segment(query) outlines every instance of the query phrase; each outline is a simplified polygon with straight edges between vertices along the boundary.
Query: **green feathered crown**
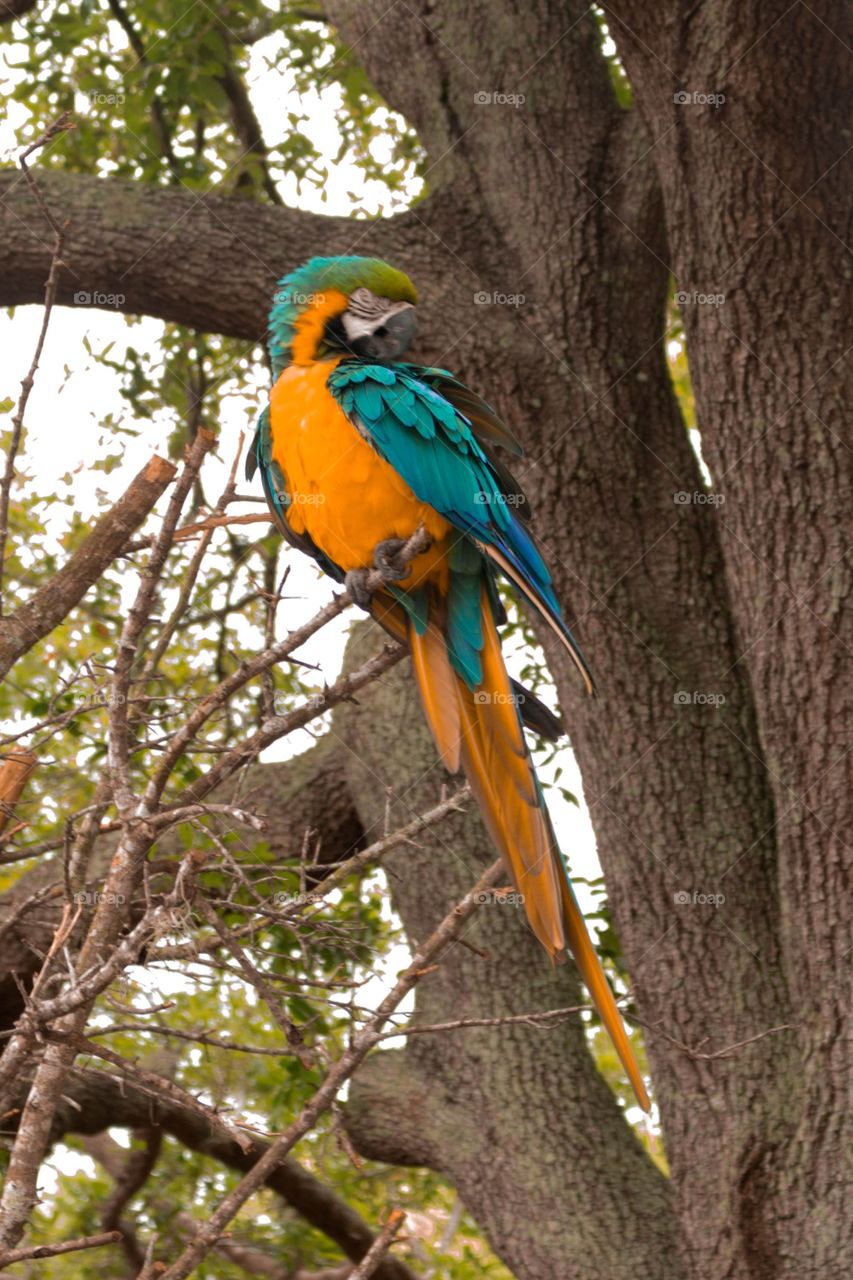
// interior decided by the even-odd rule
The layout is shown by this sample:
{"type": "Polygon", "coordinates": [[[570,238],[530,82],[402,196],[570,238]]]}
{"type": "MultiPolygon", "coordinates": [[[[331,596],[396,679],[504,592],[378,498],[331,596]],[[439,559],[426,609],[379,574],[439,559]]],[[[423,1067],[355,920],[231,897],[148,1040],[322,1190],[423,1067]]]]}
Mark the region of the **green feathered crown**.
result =
{"type": "Polygon", "coordinates": [[[319,292],[336,289],[349,297],[359,287],[366,287],[378,296],[392,300],[416,303],[417,295],[413,284],[405,274],[379,259],[354,256],[338,257],[315,257],[279,281],[269,318],[269,348],[275,379],[291,360],[290,345],[294,336],[296,320],[319,292]]]}

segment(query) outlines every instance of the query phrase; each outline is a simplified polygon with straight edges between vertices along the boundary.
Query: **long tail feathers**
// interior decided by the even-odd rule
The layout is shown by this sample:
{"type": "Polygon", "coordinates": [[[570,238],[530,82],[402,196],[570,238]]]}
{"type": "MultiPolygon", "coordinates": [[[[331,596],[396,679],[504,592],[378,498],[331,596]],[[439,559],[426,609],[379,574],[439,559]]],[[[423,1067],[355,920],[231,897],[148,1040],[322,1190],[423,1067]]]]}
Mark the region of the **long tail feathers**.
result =
{"type": "Polygon", "coordinates": [[[568,944],[579,972],[614,1046],[632,1086],[639,1104],[647,1113],[650,1109],[650,1102],[619,1011],[590,937],[565,870],[561,882],[565,926],[568,944]]]}
{"type": "Polygon", "coordinates": [[[442,761],[449,772],[457,773],[460,767],[461,721],[459,702],[456,690],[458,678],[451,667],[444,638],[435,622],[431,620],[421,636],[412,625],[410,629],[410,641],[413,666],[427,719],[442,761]]]}
{"type": "Polygon", "coordinates": [[[595,692],[594,683],[585,659],[577,643],[565,623],[553,613],[531,587],[524,577],[514,566],[505,554],[495,547],[478,542],[478,547],[517,587],[527,601],[550,626],[567,651],[583,679],[588,695],[593,696],[595,692]]]}
{"type": "Polygon", "coordinates": [[[546,808],[543,803],[516,706],[488,599],[484,590],[481,605],[483,633],[483,682],[472,692],[451,666],[443,633],[433,618],[420,636],[411,622],[408,629],[414,669],[426,716],[444,764],[452,773],[462,765],[491,837],[508,866],[517,889],[523,896],[530,927],[554,960],[568,947],[641,1105],[648,1111],[649,1099],[616,1003],[578,907],[546,808]]]}

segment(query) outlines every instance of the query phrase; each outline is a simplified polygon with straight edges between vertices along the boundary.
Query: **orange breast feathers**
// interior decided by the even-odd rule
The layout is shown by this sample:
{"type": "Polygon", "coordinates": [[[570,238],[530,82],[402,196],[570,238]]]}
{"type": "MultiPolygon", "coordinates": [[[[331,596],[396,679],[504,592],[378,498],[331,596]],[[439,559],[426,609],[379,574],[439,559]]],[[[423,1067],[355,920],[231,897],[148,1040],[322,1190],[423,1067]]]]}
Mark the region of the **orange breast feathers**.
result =
{"type": "Polygon", "coordinates": [[[270,396],[270,422],[273,457],[281,469],[290,501],[286,519],[295,533],[307,533],[318,547],[344,571],[371,567],[375,545],[389,538],[409,538],[422,524],[433,539],[433,547],[413,562],[410,576],[399,584],[405,588],[430,579],[446,591],[448,574],[446,554],[452,527],[433,507],[419,500],[407,484],[352,426],[327,388],[326,382],[337,361],[330,361],[288,366],[277,380],[270,396]]]}

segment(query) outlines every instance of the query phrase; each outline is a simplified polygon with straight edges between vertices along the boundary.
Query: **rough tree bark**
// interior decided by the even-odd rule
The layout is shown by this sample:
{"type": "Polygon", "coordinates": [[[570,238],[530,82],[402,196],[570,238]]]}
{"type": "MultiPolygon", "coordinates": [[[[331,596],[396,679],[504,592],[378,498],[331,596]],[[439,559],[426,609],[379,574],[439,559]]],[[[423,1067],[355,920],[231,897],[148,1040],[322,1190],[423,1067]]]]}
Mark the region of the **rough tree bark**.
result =
{"type": "MultiPolygon", "coordinates": [[[[850,463],[842,412],[846,341],[836,283],[850,274],[841,119],[849,73],[850,14],[839,4],[607,6],[638,104],[625,112],[614,101],[594,22],[584,6],[535,0],[520,14],[509,0],[463,6],[332,1],[327,8],[387,99],[416,126],[431,158],[429,198],[407,214],[371,225],[62,174],[44,183],[49,202],[71,218],[62,299],[90,289],[125,295],[122,307],[256,340],[275,276],[312,252],[377,252],[407,266],[422,290],[421,356],[459,369],[494,401],[528,446],[522,473],[562,597],[593,660],[601,697],[586,704],[557,654],[553,666],[587,791],[614,913],[644,1022],[672,1176],[667,1188],[615,1112],[584,1051],[577,1028],[415,1037],[405,1051],[375,1055],[353,1092],[349,1123],[365,1152],[444,1169],[456,1181],[499,1254],[526,1280],[602,1275],[731,1280],[849,1275],[840,1201],[842,965],[849,911],[840,872],[851,789],[843,739],[849,624],[850,463]],[[724,506],[676,499],[703,488],[669,385],[664,356],[664,311],[671,275],[687,296],[725,293],[723,306],[685,303],[688,344],[707,459],[724,506]],[[422,1119],[381,1132],[371,1099],[422,1119]],[[480,291],[525,297],[518,309],[476,303],[480,291]],[[480,93],[524,94],[522,107],[476,101],[480,93]],[[674,99],[679,93],[726,96],[723,105],[674,99]],[[692,902],[693,894],[726,895],[721,907],[692,902]]],[[[459,949],[419,995],[418,1016],[513,1011],[575,1002],[570,972],[553,975],[531,950],[522,925],[493,909],[482,937],[486,959],[459,949]]],[[[344,754],[338,790],[353,840],[378,821],[387,782],[398,797],[433,799],[437,779],[421,739],[398,751],[414,712],[392,674],[379,694],[369,736],[349,710],[335,725],[362,760],[344,754]]],[[[457,831],[389,861],[394,901],[415,937],[459,892],[459,851],[474,864],[480,836],[460,818],[457,831]]],[[[48,261],[17,178],[2,175],[1,302],[37,301],[48,261]]]]}
{"type": "Polygon", "coordinates": [[[851,522],[853,475],[848,421],[853,325],[839,284],[852,276],[851,174],[848,117],[853,26],[848,5],[762,5],[758,31],[732,6],[707,6],[668,25],[631,0],[608,6],[645,121],[656,135],[667,131],[655,153],[676,279],[688,295],[721,293],[725,305],[685,307],[687,337],[707,459],[725,503],[718,520],[726,581],[757,716],[758,739],[774,807],[775,876],[779,901],[779,952],[799,1041],[791,1067],[797,1079],[782,1117],[760,1147],[744,1153],[743,1202],[773,1201],[758,1227],[770,1256],[807,1258],[815,1274],[832,1274],[840,1249],[833,1224],[842,1212],[846,1066],[844,1028],[850,956],[849,836],[853,806],[850,782],[851,522]],[[724,96],[717,111],[705,112],[673,101],[674,89],[724,96]]]}
{"type": "MultiPolygon", "coordinates": [[[[361,1154],[393,1163],[425,1165],[448,1175],[510,1269],[519,1277],[566,1275],[593,1256],[602,1275],[683,1276],[677,1256],[665,1257],[676,1228],[666,1184],[629,1129],[586,1049],[581,1019],[574,1017],[548,1031],[522,1025],[410,1036],[404,1049],[376,1053],[353,1082],[347,1113],[348,1131],[361,1154]]],[[[431,1024],[471,1017],[497,1017],[583,1004],[583,996],[572,967],[550,968],[517,907],[495,903],[481,908],[466,936],[416,994],[417,1022],[431,1024]]],[[[388,820],[393,829],[438,800],[442,787],[453,786],[436,759],[434,746],[422,723],[418,696],[408,673],[400,670],[372,688],[358,709],[343,707],[336,713],[331,732],[347,749],[344,779],[369,837],[377,838],[388,820]]],[[[492,857],[488,838],[477,815],[470,811],[447,820],[414,847],[400,849],[384,861],[395,903],[410,939],[425,938],[440,917],[446,899],[470,884],[492,857]]],[[[364,632],[353,633],[348,661],[364,641],[364,632]]]]}

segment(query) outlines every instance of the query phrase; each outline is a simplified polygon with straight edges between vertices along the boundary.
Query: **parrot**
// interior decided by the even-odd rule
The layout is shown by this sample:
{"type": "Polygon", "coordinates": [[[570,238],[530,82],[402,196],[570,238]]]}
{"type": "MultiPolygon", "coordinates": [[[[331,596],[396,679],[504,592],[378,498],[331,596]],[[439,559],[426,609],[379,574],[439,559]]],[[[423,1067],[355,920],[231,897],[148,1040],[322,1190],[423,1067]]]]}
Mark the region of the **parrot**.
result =
{"type": "Polygon", "coordinates": [[[586,661],[562,614],[547,566],[530,529],[531,506],[497,450],[519,457],[523,450],[514,435],[485,400],[445,369],[412,364],[405,359],[416,333],[417,291],[406,273],[375,257],[314,257],[279,281],[269,316],[268,346],[273,384],[247,456],[247,480],[258,472],[274,524],[288,544],[309,555],[392,635],[408,647],[423,710],[441,762],[452,775],[463,771],[488,831],[522,899],[530,928],[555,963],[569,950],[642,1108],[649,1110],[649,1098],[620,1014],[575,897],[524,734],[525,725],[548,738],[559,738],[563,725],[544,704],[509,678],[497,628],[507,620],[497,585],[501,577],[560,640],[591,695],[595,687],[586,661]],[[428,545],[409,562],[399,554],[419,529],[428,545]]]}

